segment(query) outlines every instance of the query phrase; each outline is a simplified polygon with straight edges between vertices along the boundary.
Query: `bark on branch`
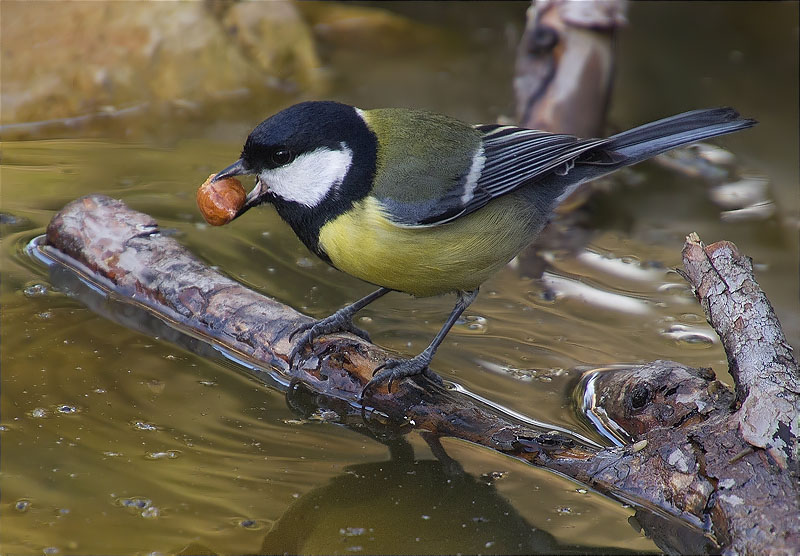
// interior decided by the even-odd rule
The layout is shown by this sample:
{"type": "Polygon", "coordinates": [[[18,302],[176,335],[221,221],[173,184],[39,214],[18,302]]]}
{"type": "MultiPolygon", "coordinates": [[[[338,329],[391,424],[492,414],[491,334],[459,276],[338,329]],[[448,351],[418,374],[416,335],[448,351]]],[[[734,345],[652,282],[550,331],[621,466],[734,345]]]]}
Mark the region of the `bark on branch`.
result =
{"type": "Polygon", "coordinates": [[[309,318],[216,272],[190,254],[176,240],[161,233],[153,219],[104,196],[88,196],[69,204],[51,221],[45,242],[31,250],[55,269],[68,269],[129,304],[139,305],[171,326],[200,337],[251,366],[265,369],[312,394],[313,403],[336,412],[351,427],[384,425],[401,432],[416,428],[431,434],[461,438],[564,474],[612,496],[636,504],[638,521],[662,548],[670,552],[700,552],[724,548],[734,552],[790,554],[800,549],[800,502],[796,475],[798,406],[797,366],[763,295],[752,276],[752,270],[727,242],[703,248],[696,240],[687,243],[685,258],[688,274],[728,352],[738,389],[737,396],[715,380],[712,372],[663,361],[606,372],[591,373],[585,377],[604,416],[627,430],[634,442],[622,447],[602,449],[567,431],[554,432],[515,419],[476,400],[464,392],[441,388],[423,378],[398,382],[390,395],[384,387],[371,392],[362,405],[357,398],[374,370],[390,356],[383,349],[347,334],[321,338],[294,368],[287,363],[291,331],[309,318]],[[732,263],[723,266],[723,251],[732,263]]]}
{"type": "Polygon", "coordinates": [[[771,304],[754,279],[751,259],[740,254],[735,245],[729,242],[718,242],[706,248],[695,233],[687,238],[683,253],[684,264],[687,270],[687,278],[693,286],[711,324],[721,337],[736,385],[737,401],[740,407],[736,415],[742,436],[754,446],[767,449],[771,457],[783,467],[793,464],[796,473],[800,462],[800,371],[771,304]]]}

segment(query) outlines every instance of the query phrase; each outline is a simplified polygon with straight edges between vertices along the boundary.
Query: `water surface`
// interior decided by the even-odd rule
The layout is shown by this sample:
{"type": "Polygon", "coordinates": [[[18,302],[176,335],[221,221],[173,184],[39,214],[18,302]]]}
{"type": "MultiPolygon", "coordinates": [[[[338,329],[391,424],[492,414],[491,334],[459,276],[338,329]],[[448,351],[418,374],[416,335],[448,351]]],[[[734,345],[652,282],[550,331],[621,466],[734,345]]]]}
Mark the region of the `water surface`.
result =
{"type": "MultiPolygon", "coordinates": [[[[323,414],[300,414],[282,393],[235,365],[208,358],[102,318],[51,284],[47,271],[23,252],[64,204],[88,192],[109,194],[150,215],[198,256],[239,281],[318,318],[368,293],[372,288],[315,260],[268,206],[220,229],[205,225],[195,207],[194,192],[208,174],[234,161],[248,130],[265,114],[263,98],[239,110],[213,109],[190,119],[145,113],[123,134],[117,124],[103,123],[71,133],[49,132],[2,144],[2,346],[2,551],[12,553],[242,553],[262,550],[319,553],[566,552],[574,549],[653,551],[657,548],[627,521],[634,511],[564,478],[462,442],[446,440],[443,448],[453,461],[436,459],[430,446],[415,432],[389,446],[333,423],[323,414]]],[[[730,384],[725,354],[685,282],[676,272],[684,236],[696,230],[706,242],[729,238],[755,260],[758,279],[774,304],[791,344],[800,348],[800,314],[797,297],[797,5],[715,3],[696,7],[634,3],[630,27],[621,38],[618,78],[611,123],[618,129],[698,106],[733,105],[762,122],[756,129],[717,142],[735,153],[742,172],[767,177],[778,209],[772,219],[724,222],[704,183],[651,164],[640,165],[592,200],[587,220],[597,233],[578,251],[540,250],[549,266],[540,278],[526,256],[492,277],[438,352],[433,369],[467,389],[523,415],[603,440],[577,416],[570,397],[577,368],[665,359],[711,368],[730,384]]],[[[514,46],[525,5],[462,7],[462,15],[424,4],[397,8],[463,35],[447,52],[374,59],[368,49],[336,53],[329,63],[338,77],[330,97],[364,106],[407,105],[442,111],[475,122],[513,113],[510,85],[514,46]]],[[[423,350],[451,308],[453,296],[418,300],[392,293],[363,310],[358,321],[378,344],[404,355],[423,350]]]]}

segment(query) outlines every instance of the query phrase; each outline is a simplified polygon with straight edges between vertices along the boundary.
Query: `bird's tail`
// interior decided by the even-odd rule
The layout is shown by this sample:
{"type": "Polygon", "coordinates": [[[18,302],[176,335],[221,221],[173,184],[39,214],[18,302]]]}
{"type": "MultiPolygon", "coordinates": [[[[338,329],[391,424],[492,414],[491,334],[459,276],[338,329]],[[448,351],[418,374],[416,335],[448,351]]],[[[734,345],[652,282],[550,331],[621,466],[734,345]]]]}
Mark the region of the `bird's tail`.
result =
{"type": "Polygon", "coordinates": [[[743,119],[732,107],[695,110],[646,124],[610,137],[608,142],[602,148],[623,155],[624,161],[619,165],[623,166],[633,164],[679,146],[730,133],[754,126],[757,122],[751,119],[743,119]]]}
{"type": "Polygon", "coordinates": [[[743,119],[733,108],[716,108],[691,111],[646,124],[610,137],[600,146],[587,152],[576,160],[576,166],[564,177],[552,175],[547,181],[558,194],[554,199],[555,204],[562,202],[582,183],[595,179],[624,167],[635,164],[679,146],[734,132],[754,126],[757,122],[751,119],[743,119]]]}

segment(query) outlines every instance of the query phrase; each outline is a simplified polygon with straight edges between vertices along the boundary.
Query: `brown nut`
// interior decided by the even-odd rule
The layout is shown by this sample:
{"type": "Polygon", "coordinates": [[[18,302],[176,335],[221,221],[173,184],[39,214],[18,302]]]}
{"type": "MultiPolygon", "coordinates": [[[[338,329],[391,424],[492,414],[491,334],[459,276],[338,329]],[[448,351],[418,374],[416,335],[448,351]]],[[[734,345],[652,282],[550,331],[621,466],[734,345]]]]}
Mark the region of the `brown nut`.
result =
{"type": "Polygon", "coordinates": [[[198,189],[196,198],[198,206],[205,220],[212,226],[221,226],[233,220],[238,212],[245,205],[246,194],[241,182],[235,178],[226,178],[212,183],[215,174],[211,174],[204,184],[198,189]]]}

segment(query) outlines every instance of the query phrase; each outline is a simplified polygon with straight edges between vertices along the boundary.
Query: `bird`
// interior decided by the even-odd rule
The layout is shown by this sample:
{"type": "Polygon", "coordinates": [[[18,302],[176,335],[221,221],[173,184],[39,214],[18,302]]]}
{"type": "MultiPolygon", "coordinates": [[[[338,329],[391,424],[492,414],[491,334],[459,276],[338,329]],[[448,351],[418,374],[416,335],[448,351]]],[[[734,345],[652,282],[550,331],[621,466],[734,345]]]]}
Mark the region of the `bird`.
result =
{"type": "Polygon", "coordinates": [[[306,101],[281,110],[257,125],[246,139],[239,160],[217,173],[213,181],[244,175],[255,175],[255,184],[233,218],[237,218],[257,205],[271,204],[309,250],[336,269],[379,287],[376,291],[322,319],[302,325],[291,335],[301,334],[288,355],[290,365],[318,336],[346,330],[368,340],[368,334],[353,323],[355,313],[392,290],[420,297],[456,293],[456,303],[441,329],[422,352],[410,359],[390,359],[380,366],[360,394],[387,381],[389,393],[395,380],[424,373],[441,385],[441,378],[429,369],[435,352],[464,311],[477,297],[480,285],[532,242],[551,218],[553,210],[580,185],[677,147],[748,128],[758,122],[741,117],[732,107],[695,110],[665,118],[604,138],[587,138],[499,124],[469,124],[443,114],[407,108],[362,109],[334,101],[306,101]]]}

